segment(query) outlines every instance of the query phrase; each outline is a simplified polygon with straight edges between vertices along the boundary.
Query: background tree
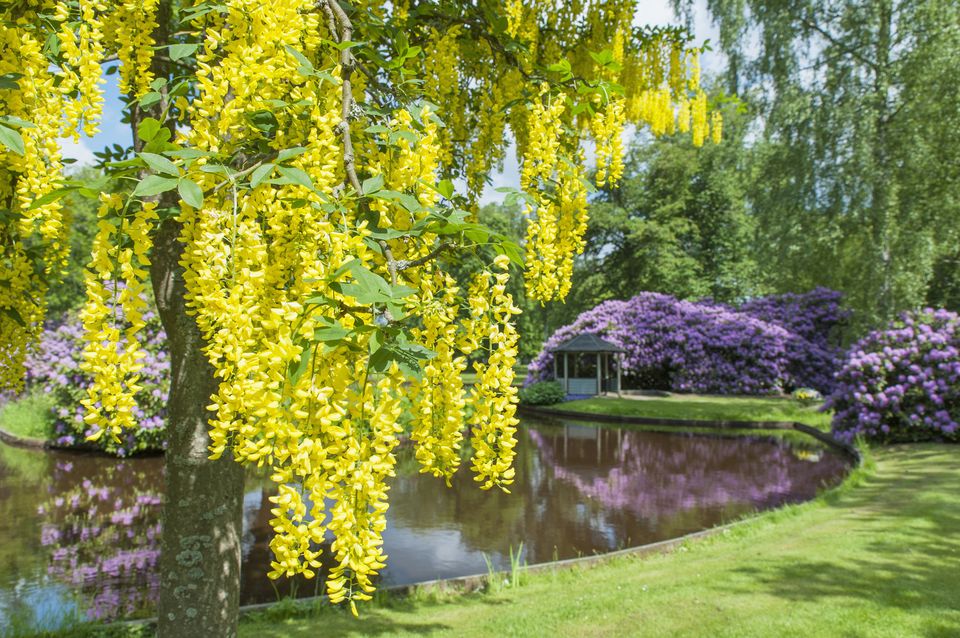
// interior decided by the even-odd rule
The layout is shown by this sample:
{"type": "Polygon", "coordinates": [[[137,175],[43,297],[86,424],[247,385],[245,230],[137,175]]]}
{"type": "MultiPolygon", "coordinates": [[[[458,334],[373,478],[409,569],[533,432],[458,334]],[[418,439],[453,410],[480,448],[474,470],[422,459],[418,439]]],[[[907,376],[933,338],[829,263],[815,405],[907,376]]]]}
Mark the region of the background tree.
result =
{"type": "MultiPolygon", "coordinates": [[[[618,189],[602,189],[590,203],[591,224],[587,232],[586,249],[577,262],[571,293],[564,304],[551,304],[549,323],[543,338],[560,326],[571,322],[578,314],[608,299],[627,299],[643,291],[660,292],[691,300],[709,297],[722,302],[737,302],[761,292],[760,275],[754,259],[755,222],[747,207],[746,190],[749,180],[751,150],[744,140],[751,117],[741,105],[731,102],[724,109],[724,144],[697,149],[687,137],[677,135],[654,138],[641,134],[634,138],[627,154],[624,182],[618,189]]],[[[715,100],[722,103],[725,98],[718,93],[715,100]]]]}
{"type": "MultiPolygon", "coordinates": [[[[758,108],[762,130],[749,196],[758,225],[758,260],[769,284],[777,291],[804,290],[821,285],[845,291],[861,325],[874,325],[905,308],[949,299],[946,282],[956,274],[957,206],[960,184],[956,137],[960,128],[960,97],[952,71],[960,58],[960,7],[954,2],[935,0],[920,2],[893,0],[796,1],[708,0],[707,6],[720,28],[720,46],[728,57],[727,80],[730,90],[747,96],[758,108]]],[[[690,12],[693,2],[674,3],[690,12]]]]}
{"type": "Polygon", "coordinates": [[[598,186],[616,186],[623,173],[622,131],[628,123],[648,126],[656,135],[689,130],[695,144],[719,140],[720,114],[711,114],[699,80],[699,53],[683,30],[634,28],[635,4],[602,0],[557,6],[488,2],[343,2],[331,0],[124,3],[76,0],[53,7],[25,1],[0,5],[0,221],[0,385],[20,386],[24,351],[44,320],[44,297],[65,263],[69,225],[60,199],[70,190],[99,194],[100,206],[82,318],[88,335],[84,367],[94,380],[85,403],[91,438],[115,436],[131,425],[143,349],[139,335],[151,285],[169,342],[171,373],[159,619],[161,636],[211,636],[236,634],[243,464],[267,465],[278,488],[273,500],[272,576],[316,573],[324,540],[331,540],[327,592],[334,603],[366,600],[384,560],[381,537],[405,394],[412,399],[410,433],[422,471],[448,481],[460,464],[464,422],[470,426],[474,478],[482,488],[507,488],[514,476],[516,305],[507,290],[509,263],[523,264],[528,298],[545,301],[566,296],[575,254],[583,249],[587,188],[581,143],[589,138],[596,145],[598,186]],[[108,162],[110,184],[58,183],[63,164],[57,138],[94,132],[101,109],[101,66],[118,64],[118,89],[125,95],[133,145],[108,162]],[[512,139],[520,156],[526,259],[514,242],[476,221],[473,203],[512,139]],[[467,251],[483,254],[485,266],[461,291],[440,256],[467,251]],[[487,354],[472,365],[479,379],[466,394],[460,376],[475,351],[487,354]],[[461,194],[452,185],[461,177],[468,187],[461,194]]]}

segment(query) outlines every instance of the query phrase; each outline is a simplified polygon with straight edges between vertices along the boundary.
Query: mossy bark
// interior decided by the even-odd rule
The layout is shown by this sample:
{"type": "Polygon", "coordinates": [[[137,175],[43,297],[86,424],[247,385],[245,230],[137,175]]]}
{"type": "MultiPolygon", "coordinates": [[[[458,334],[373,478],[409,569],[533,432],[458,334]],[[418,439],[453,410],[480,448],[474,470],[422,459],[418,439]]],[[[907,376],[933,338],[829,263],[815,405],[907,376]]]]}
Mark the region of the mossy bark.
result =
{"type": "Polygon", "coordinates": [[[160,565],[159,635],[180,638],[237,636],[240,577],[240,543],[242,531],[243,469],[227,453],[217,461],[208,460],[208,412],[206,408],[218,384],[202,350],[202,338],[194,318],[186,314],[185,289],[180,262],[182,246],[179,240],[180,224],[168,219],[161,227],[155,238],[151,274],[160,316],[168,336],[171,361],[171,391],[168,403],[168,448],[166,456],[165,497],[160,565]]]}

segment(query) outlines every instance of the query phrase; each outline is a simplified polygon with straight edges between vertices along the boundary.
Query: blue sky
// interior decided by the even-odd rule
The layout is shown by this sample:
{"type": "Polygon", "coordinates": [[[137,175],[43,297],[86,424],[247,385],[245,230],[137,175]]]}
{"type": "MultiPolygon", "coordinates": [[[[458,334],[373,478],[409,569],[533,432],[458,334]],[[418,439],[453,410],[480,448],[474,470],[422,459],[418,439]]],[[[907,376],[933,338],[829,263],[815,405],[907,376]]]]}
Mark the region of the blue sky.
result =
{"type": "MultiPolygon", "coordinates": [[[[94,151],[116,143],[124,147],[130,144],[131,136],[129,125],[121,122],[121,103],[116,84],[116,76],[111,76],[104,85],[105,99],[103,117],[98,134],[91,138],[81,138],[79,142],[68,139],[61,140],[64,156],[76,159],[79,164],[92,163],[94,151]]],[[[502,200],[502,194],[496,192],[496,188],[508,186],[515,188],[518,184],[518,167],[514,152],[510,151],[504,164],[503,170],[492,176],[492,183],[483,194],[482,203],[502,200]]],[[[664,25],[677,22],[667,0],[649,0],[643,4],[635,22],[639,24],[664,25]]],[[[697,0],[693,29],[696,42],[701,42],[706,39],[716,40],[716,30],[710,22],[705,9],[705,0],[697,0]]],[[[706,72],[718,70],[722,64],[720,54],[713,52],[702,61],[706,72]]]]}

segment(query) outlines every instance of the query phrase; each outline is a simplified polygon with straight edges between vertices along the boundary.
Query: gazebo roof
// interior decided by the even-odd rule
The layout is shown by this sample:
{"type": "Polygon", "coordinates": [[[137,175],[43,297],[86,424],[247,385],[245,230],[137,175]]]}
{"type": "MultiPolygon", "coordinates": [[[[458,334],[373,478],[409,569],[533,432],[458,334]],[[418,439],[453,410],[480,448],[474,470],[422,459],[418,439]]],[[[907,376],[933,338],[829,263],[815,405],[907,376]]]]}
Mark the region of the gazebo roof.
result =
{"type": "Polygon", "coordinates": [[[594,334],[581,334],[564,343],[554,350],[554,352],[579,353],[603,353],[607,352],[622,353],[626,351],[611,342],[605,340],[594,334]]]}

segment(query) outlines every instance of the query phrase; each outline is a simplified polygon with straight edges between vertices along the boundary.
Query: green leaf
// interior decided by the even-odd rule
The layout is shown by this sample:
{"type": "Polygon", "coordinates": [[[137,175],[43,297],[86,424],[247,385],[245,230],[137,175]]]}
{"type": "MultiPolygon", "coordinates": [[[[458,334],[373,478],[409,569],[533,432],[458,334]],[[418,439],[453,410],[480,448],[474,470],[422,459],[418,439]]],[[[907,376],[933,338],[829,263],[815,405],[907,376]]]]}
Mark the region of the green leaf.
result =
{"type": "Polygon", "coordinates": [[[174,150],[165,151],[164,154],[168,156],[187,160],[196,159],[203,157],[213,157],[215,154],[208,151],[204,151],[197,149],[176,149],[174,150]]]}
{"type": "Polygon", "coordinates": [[[169,58],[174,62],[194,54],[199,48],[200,44],[196,43],[192,43],[188,44],[175,44],[169,46],[169,58]]]}
{"type": "Polygon", "coordinates": [[[381,190],[374,193],[371,193],[367,196],[379,199],[397,201],[409,212],[419,212],[424,209],[417,198],[409,194],[388,190],[381,190]]]}
{"type": "Polygon", "coordinates": [[[56,189],[32,201],[27,209],[29,211],[60,199],[69,193],[77,189],[75,186],[69,186],[56,189]]]}
{"type": "Polygon", "coordinates": [[[251,175],[250,180],[250,187],[255,188],[258,186],[273,172],[275,165],[271,163],[267,163],[256,168],[251,175]]]}
{"type": "Polygon", "coordinates": [[[25,149],[23,140],[19,132],[13,129],[3,125],[0,125],[0,144],[8,148],[8,149],[21,156],[25,155],[25,149]]]}
{"type": "Polygon", "coordinates": [[[315,342],[321,342],[328,343],[342,341],[352,333],[348,330],[339,325],[335,325],[333,326],[324,326],[316,328],[314,334],[313,338],[315,342]]]}
{"type": "Polygon", "coordinates": [[[396,362],[401,371],[409,377],[419,378],[422,374],[421,362],[435,357],[436,353],[420,345],[408,340],[402,333],[394,343],[382,345],[370,355],[370,365],[377,372],[386,372],[392,363],[396,362]]]}
{"type": "Polygon", "coordinates": [[[141,97],[139,101],[140,107],[145,108],[153,105],[157,103],[161,100],[162,96],[159,92],[152,91],[145,94],[141,97]]]}
{"type": "Polygon", "coordinates": [[[288,377],[292,384],[296,384],[309,367],[314,355],[314,349],[308,340],[304,340],[300,342],[301,348],[300,358],[297,363],[292,362],[288,368],[288,377]]]}
{"type": "Polygon", "coordinates": [[[184,178],[180,180],[177,188],[180,195],[184,202],[196,209],[202,208],[204,199],[204,195],[202,190],[198,184],[189,178],[184,178]]]}
{"type": "Polygon", "coordinates": [[[207,163],[200,167],[200,170],[207,173],[229,175],[231,171],[227,167],[221,164],[215,163],[207,163]]]}
{"type": "Polygon", "coordinates": [[[366,43],[362,41],[342,41],[334,44],[337,49],[341,51],[351,48],[361,46],[366,43]]]}
{"type": "Polygon", "coordinates": [[[416,134],[410,131],[402,130],[398,131],[395,131],[390,134],[388,139],[390,144],[396,145],[397,141],[400,139],[404,139],[414,146],[416,146],[419,140],[416,134]]]}
{"type": "Polygon", "coordinates": [[[314,186],[310,177],[306,172],[299,168],[283,166],[278,166],[278,171],[293,182],[311,190],[313,190],[314,186]]]}
{"type": "Polygon", "coordinates": [[[312,72],[314,68],[311,62],[300,51],[289,45],[284,45],[284,47],[289,54],[296,59],[300,66],[305,68],[308,72],[312,72]]]}
{"type": "Polygon", "coordinates": [[[352,283],[340,284],[341,292],[355,298],[357,302],[363,304],[384,303],[392,299],[391,288],[384,278],[368,269],[358,260],[352,260],[348,265],[348,269],[354,280],[352,283]]]}
{"type": "Polygon", "coordinates": [[[27,325],[23,318],[17,310],[13,308],[5,307],[0,310],[5,315],[12,320],[17,324],[23,328],[27,328],[27,325]]]}
{"type": "Polygon", "coordinates": [[[451,180],[445,179],[440,181],[437,187],[438,192],[445,198],[449,200],[453,197],[454,191],[454,186],[451,180]]]}
{"type": "Polygon", "coordinates": [[[139,139],[145,142],[150,142],[155,137],[162,127],[160,122],[157,119],[149,117],[141,121],[138,127],[137,134],[139,139]]]}
{"type": "Polygon", "coordinates": [[[133,193],[134,196],[151,196],[172,190],[178,186],[178,180],[174,178],[168,178],[155,175],[150,175],[139,182],[133,193]]]}
{"type": "Polygon", "coordinates": [[[276,161],[279,163],[283,162],[298,156],[305,152],[307,148],[300,146],[282,150],[278,154],[276,161]]]}
{"type": "Polygon", "coordinates": [[[572,69],[571,64],[568,59],[563,59],[558,62],[550,65],[547,68],[548,71],[560,73],[565,74],[570,73],[572,69]]]}
{"type": "Polygon", "coordinates": [[[253,127],[259,130],[267,136],[272,137],[280,125],[274,113],[268,110],[262,109],[245,115],[246,119],[250,122],[253,127]]]}
{"type": "Polygon", "coordinates": [[[0,122],[12,128],[36,128],[33,123],[11,115],[7,115],[5,116],[0,116],[0,122]]]}
{"type": "Polygon", "coordinates": [[[156,172],[176,177],[179,176],[179,170],[177,166],[168,159],[160,155],[152,153],[140,153],[139,157],[144,160],[148,166],[156,172]]]}
{"type": "Polygon", "coordinates": [[[383,187],[385,183],[384,177],[381,173],[365,180],[362,185],[362,194],[367,195],[380,191],[383,187]]]}
{"type": "Polygon", "coordinates": [[[0,89],[6,89],[19,90],[19,85],[18,80],[23,76],[19,73],[7,73],[0,76],[0,89]]]}

